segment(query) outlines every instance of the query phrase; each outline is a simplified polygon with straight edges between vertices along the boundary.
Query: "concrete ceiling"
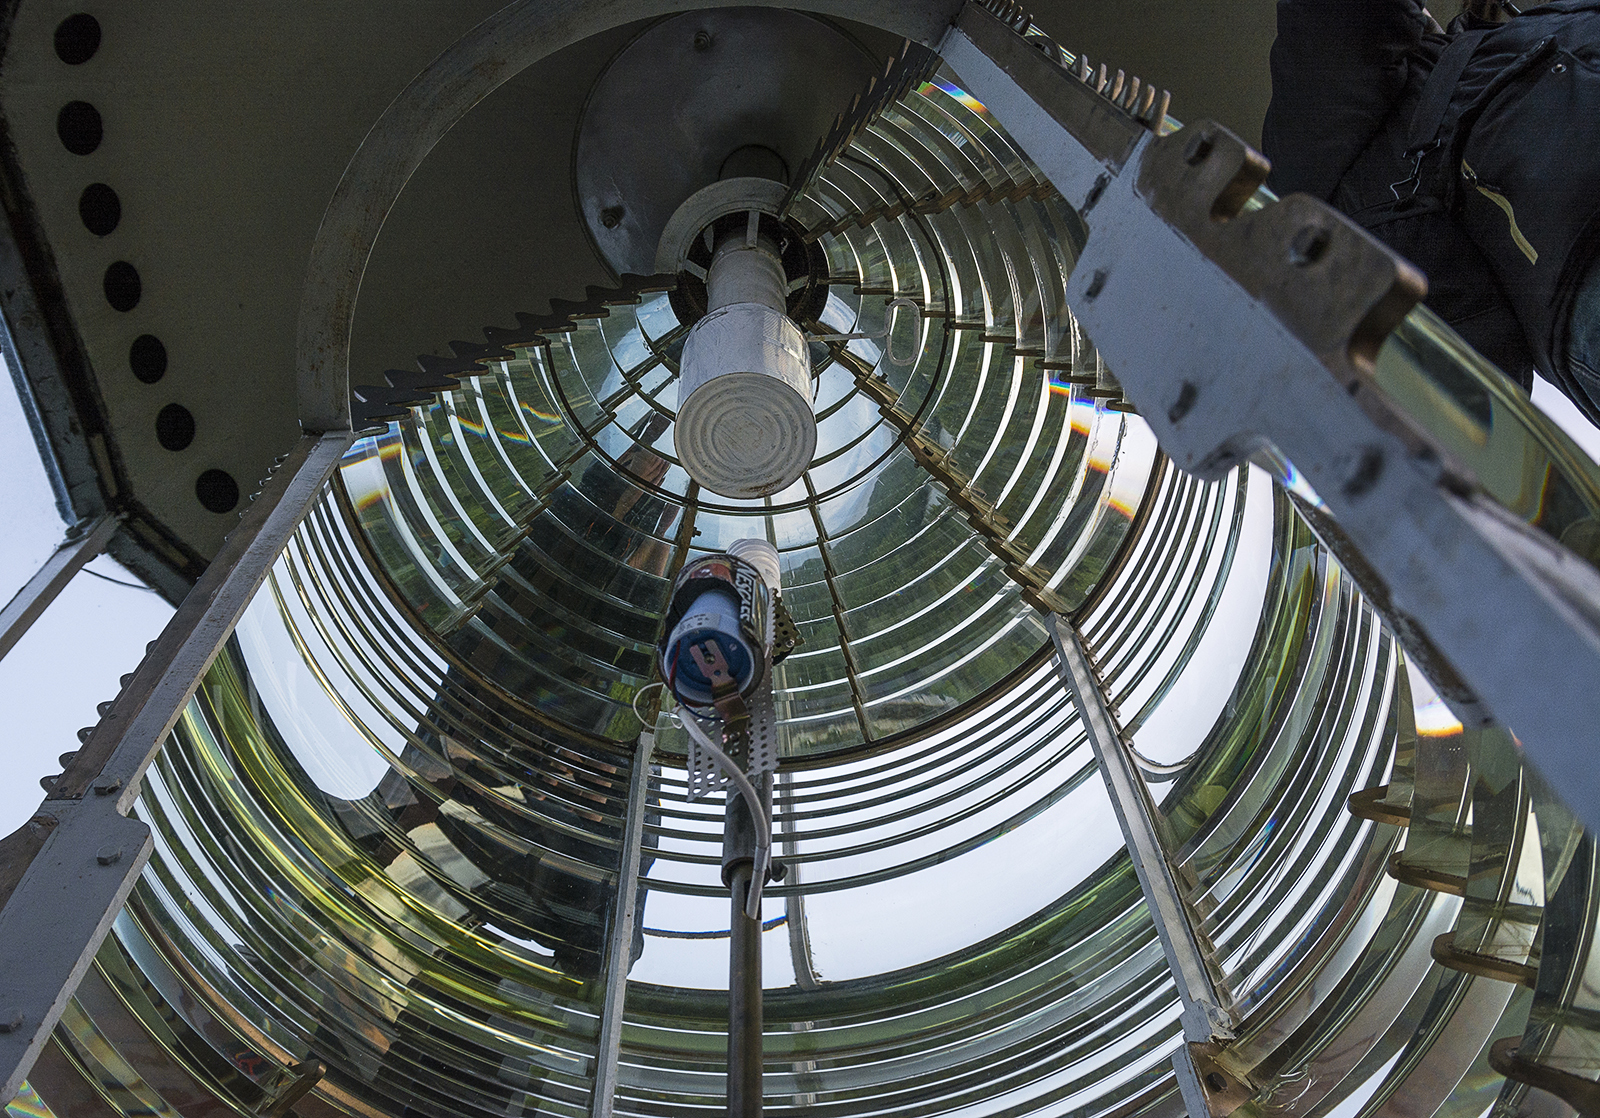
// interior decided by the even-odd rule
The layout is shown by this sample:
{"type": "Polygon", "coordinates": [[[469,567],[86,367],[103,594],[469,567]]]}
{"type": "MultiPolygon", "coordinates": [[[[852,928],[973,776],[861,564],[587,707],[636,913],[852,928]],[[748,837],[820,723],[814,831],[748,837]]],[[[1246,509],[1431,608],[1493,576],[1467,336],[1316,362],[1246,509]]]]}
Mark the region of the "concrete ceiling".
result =
{"type": "MultiPolygon", "coordinates": [[[[225,471],[245,497],[296,435],[293,363],[296,315],[309,249],[325,205],[348,159],[385,106],[427,62],[497,6],[496,0],[346,0],[325,6],[269,0],[169,0],[153,5],[14,0],[8,13],[0,78],[0,160],[13,243],[0,246],[0,298],[64,474],[65,495],[79,515],[117,506],[130,514],[117,555],[176,596],[237,521],[237,511],[209,511],[196,494],[206,471],[225,471]],[[57,55],[56,30],[78,11],[97,18],[102,40],[88,61],[70,65],[57,55]],[[67,150],[57,116],[72,101],[94,106],[103,136],[87,155],[67,150]],[[115,228],[98,235],[86,226],[79,200],[96,183],[112,188],[121,209],[115,228]],[[144,335],[161,340],[167,370],[151,384],[134,375],[129,348],[144,335]],[[109,302],[106,272],[119,261],[132,266],[140,280],[137,303],[122,311],[109,302]],[[193,417],[193,439],[174,451],[184,426],[173,404],[193,417]]],[[[604,65],[639,29],[623,28],[563,51],[508,82],[444,138],[401,196],[377,246],[357,310],[352,373],[366,380],[498,324],[608,280],[579,223],[570,187],[573,132],[586,95],[604,65]]],[[[1215,118],[1256,140],[1267,100],[1273,0],[1053,0],[1035,6],[1039,22],[1069,48],[1169,86],[1179,119],[1215,118]]],[[[881,34],[853,28],[875,50],[890,46],[881,34]]]]}

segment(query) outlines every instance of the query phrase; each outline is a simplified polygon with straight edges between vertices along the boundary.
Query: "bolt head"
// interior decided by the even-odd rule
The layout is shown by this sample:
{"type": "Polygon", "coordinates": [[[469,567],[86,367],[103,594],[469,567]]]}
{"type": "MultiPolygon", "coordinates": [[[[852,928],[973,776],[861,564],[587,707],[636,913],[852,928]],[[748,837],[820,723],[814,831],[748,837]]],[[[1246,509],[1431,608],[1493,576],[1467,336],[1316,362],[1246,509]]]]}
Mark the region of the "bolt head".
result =
{"type": "Polygon", "coordinates": [[[1304,227],[1297,232],[1290,246],[1289,261],[1297,267],[1306,267],[1317,262],[1324,256],[1331,242],[1331,231],[1323,226],[1310,225],[1304,227]]]}
{"type": "Polygon", "coordinates": [[[0,1034],[13,1032],[20,1028],[26,1018],[22,1011],[7,1007],[0,1009],[0,1034]]]}
{"type": "Polygon", "coordinates": [[[122,847],[113,845],[102,846],[97,853],[97,860],[100,865],[107,866],[120,862],[123,852],[122,847]]]}
{"type": "Polygon", "coordinates": [[[96,795],[101,796],[110,795],[120,790],[122,786],[122,779],[114,777],[110,777],[96,782],[93,787],[96,795]]]}
{"type": "Polygon", "coordinates": [[[1184,153],[1185,162],[1191,165],[1197,165],[1209,157],[1215,146],[1215,135],[1207,130],[1198,133],[1188,141],[1184,153]]]}

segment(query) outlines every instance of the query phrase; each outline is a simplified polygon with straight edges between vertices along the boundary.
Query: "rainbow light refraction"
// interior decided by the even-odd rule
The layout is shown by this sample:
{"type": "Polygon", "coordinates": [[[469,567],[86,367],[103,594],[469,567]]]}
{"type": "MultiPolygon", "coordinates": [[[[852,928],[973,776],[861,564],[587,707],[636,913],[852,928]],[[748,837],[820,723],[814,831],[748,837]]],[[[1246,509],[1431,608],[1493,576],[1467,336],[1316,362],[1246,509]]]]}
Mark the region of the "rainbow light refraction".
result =
{"type": "Polygon", "coordinates": [[[9,1118],[55,1118],[54,1114],[28,1082],[24,1081],[18,1094],[6,1107],[6,1113],[9,1118]]]}
{"type": "Polygon", "coordinates": [[[925,94],[935,89],[943,92],[962,105],[977,114],[990,115],[986,106],[964,90],[942,78],[936,77],[920,86],[919,91],[925,94]]]}
{"type": "Polygon", "coordinates": [[[366,512],[389,497],[390,489],[384,464],[397,462],[403,448],[398,433],[398,424],[391,423],[389,431],[382,435],[368,437],[357,441],[345,458],[342,467],[342,477],[351,500],[358,512],[366,512]]]}

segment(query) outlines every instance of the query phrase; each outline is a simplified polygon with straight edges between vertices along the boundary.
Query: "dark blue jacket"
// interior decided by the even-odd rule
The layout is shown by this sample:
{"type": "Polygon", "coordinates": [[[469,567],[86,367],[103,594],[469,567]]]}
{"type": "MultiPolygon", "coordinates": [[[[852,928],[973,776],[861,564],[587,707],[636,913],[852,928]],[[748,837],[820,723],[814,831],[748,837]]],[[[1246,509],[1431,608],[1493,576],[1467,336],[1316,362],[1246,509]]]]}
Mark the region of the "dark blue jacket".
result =
{"type": "Polygon", "coordinates": [[[1278,0],[1278,38],[1272,50],[1273,97],[1264,128],[1263,146],[1274,167],[1269,183],[1279,194],[1304,191],[1332,203],[1421,267],[1430,279],[1429,304],[1474,346],[1527,388],[1535,364],[1594,418],[1600,411],[1565,373],[1564,344],[1571,295],[1594,254],[1595,215],[1600,209],[1600,0],[1557,0],[1498,27],[1441,31],[1417,0],[1278,0]]]}

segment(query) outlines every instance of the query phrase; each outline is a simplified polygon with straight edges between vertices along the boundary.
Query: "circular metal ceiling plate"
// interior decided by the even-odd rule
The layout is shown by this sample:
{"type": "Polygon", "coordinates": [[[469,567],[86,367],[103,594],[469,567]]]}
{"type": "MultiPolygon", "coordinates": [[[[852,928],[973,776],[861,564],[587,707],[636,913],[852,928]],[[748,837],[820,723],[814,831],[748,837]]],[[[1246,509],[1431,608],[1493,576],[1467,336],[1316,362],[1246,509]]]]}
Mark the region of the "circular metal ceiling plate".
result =
{"type": "Polygon", "coordinates": [[[834,119],[877,72],[879,65],[869,52],[832,25],[804,15],[777,9],[729,9],[693,12],[663,20],[642,34],[612,61],[591,92],[578,129],[573,159],[576,202],[600,258],[616,273],[651,273],[662,233],[679,205],[700,189],[724,177],[763,167],[786,176],[801,167],[834,119]]]}

